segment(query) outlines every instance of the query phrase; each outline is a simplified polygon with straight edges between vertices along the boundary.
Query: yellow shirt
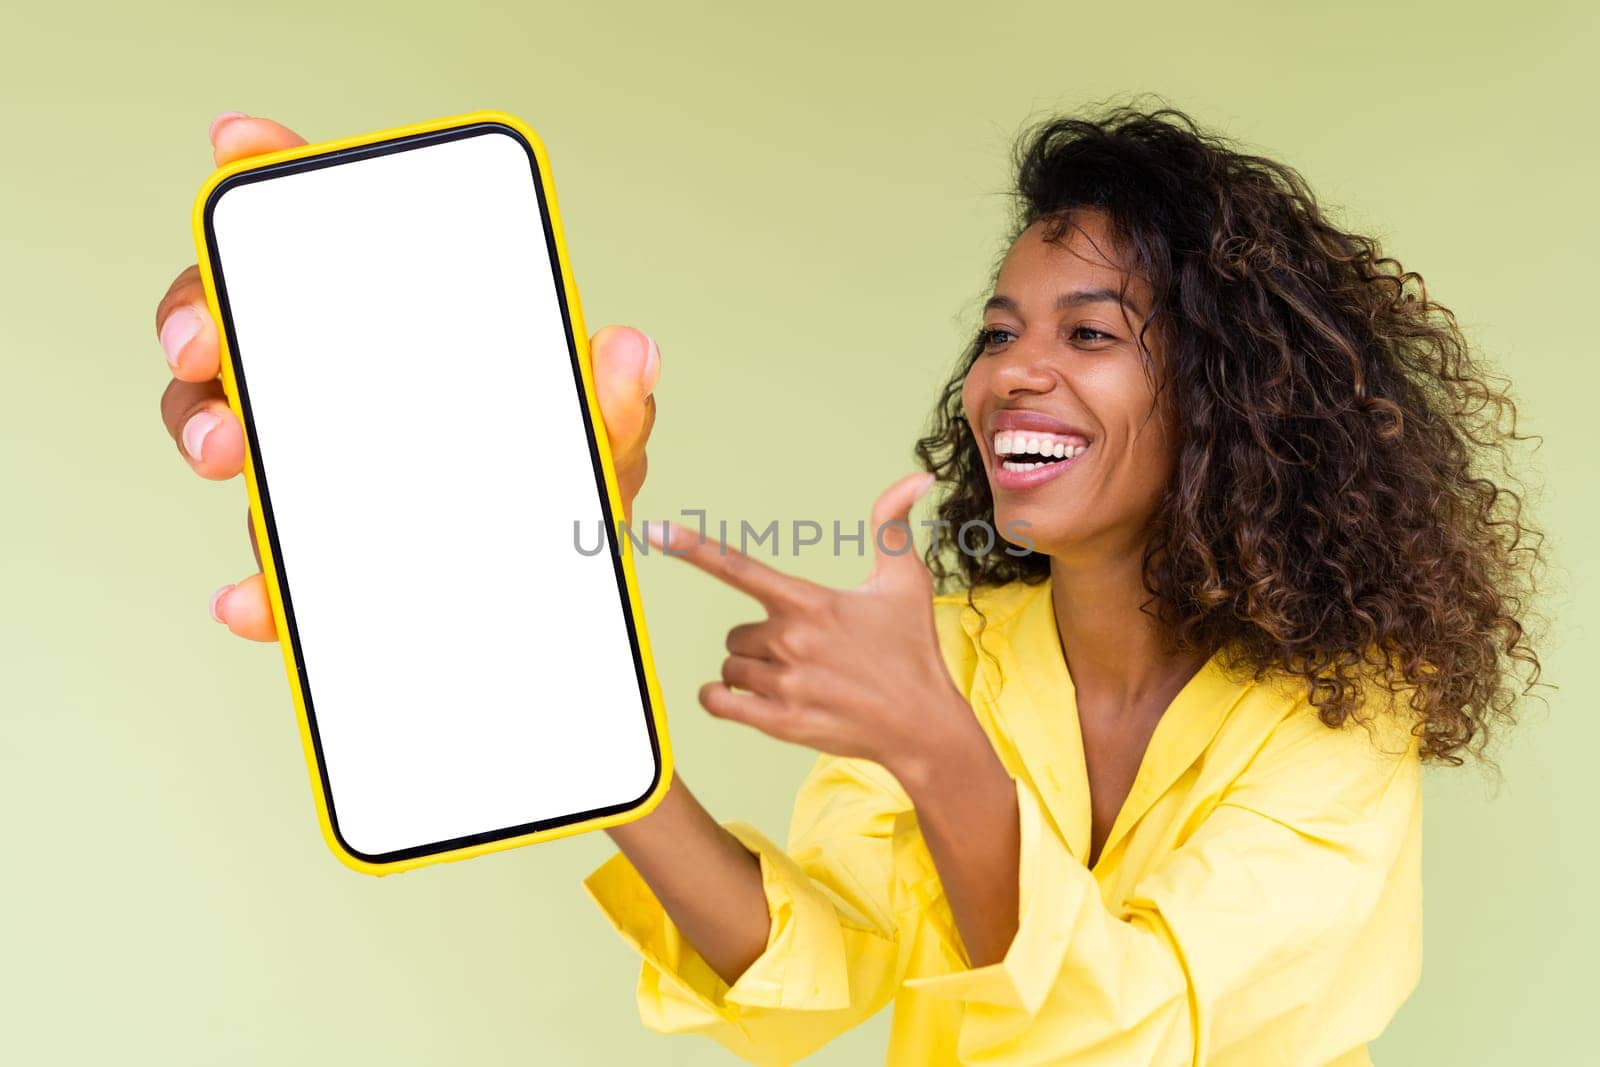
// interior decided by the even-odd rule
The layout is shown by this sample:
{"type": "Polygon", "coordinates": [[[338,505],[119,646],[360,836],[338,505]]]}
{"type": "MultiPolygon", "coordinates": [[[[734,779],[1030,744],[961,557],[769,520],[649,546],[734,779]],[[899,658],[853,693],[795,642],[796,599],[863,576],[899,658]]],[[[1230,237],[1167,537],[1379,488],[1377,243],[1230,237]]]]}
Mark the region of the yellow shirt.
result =
{"type": "Polygon", "coordinates": [[[588,876],[583,884],[617,930],[644,958],[636,996],[643,1024],[658,1033],[703,1033],[754,1065],[790,1065],[894,1000],[889,1067],[1066,1065],[1097,1067],[1144,1065],[1369,1065],[1368,1047],[1416,986],[1421,968],[1420,785],[1416,741],[1400,717],[1379,711],[1375,727],[1327,728],[1291,680],[1276,675],[1257,683],[1228,678],[1215,657],[1186,685],[1158,723],[1128,796],[1093,868],[1085,867],[1092,832],[1088,782],[1072,684],[1058,640],[1050,584],[1017,583],[978,591],[985,628],[962,594],[935,598],[935,613],[945,660],[1016,785],[1021,829],[1019,930],[1003,961],[971,968],[911,803],[893,776],[872,761],[821,755],[798,792],[785,851],[745,821],[722,824],[757,855],[772,920],[766,951],[729,987],[683,938],[625,855],[618,852],[588,876]]]}

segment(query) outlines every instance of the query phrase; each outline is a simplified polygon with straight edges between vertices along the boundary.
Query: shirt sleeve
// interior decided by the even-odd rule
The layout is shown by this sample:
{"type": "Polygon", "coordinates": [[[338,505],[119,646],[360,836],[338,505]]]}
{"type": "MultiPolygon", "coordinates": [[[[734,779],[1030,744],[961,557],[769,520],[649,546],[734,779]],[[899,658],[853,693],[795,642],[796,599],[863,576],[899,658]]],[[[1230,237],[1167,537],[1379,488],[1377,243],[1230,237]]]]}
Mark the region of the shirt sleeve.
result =
{"type": "MultiPolygon", "coordinates": [[[[1301,713],[1280,722],[1255,759],[1182,845],[1138,883],[1120,908],[1107,908],[1096,880],[1048,823],[1033,791],[1017,784],[1021,833],[1018,930],[1004,958],[994,964],[905,980],[905,987],[962,1003],[959,1060],[1002,1067],[1049,1063],[1082,1067],[1219,1063],[1326,1064],[1378,1035],[1414,987],[1420,970],[1420,786],[1416,739],[1401,729],[1328,728],[1301,704],[1301,713]]],[[[948,908],[933,911],[936,921],[947,921],[948,908]]],[[[954,929],[942,934],[960,945],[954,929]]]]}
{"type": "Polygon", "coordinates": [[[891,774],[872,761],[821,755],[798,790],[786,851],[747,822],[732,821],[721,824],[757,856],[771,920],[768,942],[762,954],[729,986],[686,940],[625,854],[619,852],[584,879],[585,888],[618,932],[643,957],[636,998],[643,1025],[659,1033],[699,1033],[710,1037],[747,1062],[778,1067],[792,1063],[879,1011],[893,996],[902,972],[891,888],[896,827],[911,804],[891,774]]]}

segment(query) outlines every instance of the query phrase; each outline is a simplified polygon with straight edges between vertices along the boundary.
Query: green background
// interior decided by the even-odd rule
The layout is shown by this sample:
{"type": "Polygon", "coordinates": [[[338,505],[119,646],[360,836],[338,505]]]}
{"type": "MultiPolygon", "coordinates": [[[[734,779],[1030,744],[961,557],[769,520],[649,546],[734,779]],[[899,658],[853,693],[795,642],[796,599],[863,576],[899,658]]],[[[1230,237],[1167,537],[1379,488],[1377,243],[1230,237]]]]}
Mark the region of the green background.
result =
{"type": "MultiPolygon", "coordinates": [[[[1427,783],[1425,976],[1374,1053],[1383,1064],[1569,1062],[1591,1039],[1595,944],[1594,717],[1580,671],[1595,622],[1594,396],[1596,24],[1588,4],[1351,4],[1299,14],[1270,3],[856,5],[282,3],[23,5],[8,11],[0,46],[0,256],[3,656],[5,855],[0,896],[0,1058],[15,1064],[367,1063],[576,1064],[732,1062],[708,1040],[650,1035],[634,1016],[635,959],[582,892],[579,879],[613,851],[598,833],[377,881],[344,870],[319,838],[279,648],[238,640],[206,615],[209,594],[254,570],[244,530],[244,484],[195,478],[160,425],[157,402],[168,376],[152,327],[155,303],[193,256],[189,207],[212,165],[205,127],[224,108],[277,117],[315,142],[489,106],[519,114],[547,141],[589,326],[628,322],[662,344],[661,411],[641,516],[703,506],[714,516],[864,518],[876,492],[912,467],[910,444],[977,314],[1005,221],[1008,146],[1023,122],[1110,94],[1149,90],[1303,171],[1349,224],[1377,231],[1514,380],[1527,427],[1545,436],[1531,462],[1554,554],[1546,678],[1562,687],[1501,750],[1503,786],[1473,768],[1431,771],[1427,783]]],[[[780,833],[810,754],[705,715],[693,693],[717,672],[726,627],[756,617],[754,604],[659,556],[640,570],[681,772],[713,812],[780,833]]],[[[881,1063],[888,1011],[815,1056],[816,1064],[881,1063]]],[[[808,553],[790,569],[835,584],[858,580],[866,561],[808,553]]]]}

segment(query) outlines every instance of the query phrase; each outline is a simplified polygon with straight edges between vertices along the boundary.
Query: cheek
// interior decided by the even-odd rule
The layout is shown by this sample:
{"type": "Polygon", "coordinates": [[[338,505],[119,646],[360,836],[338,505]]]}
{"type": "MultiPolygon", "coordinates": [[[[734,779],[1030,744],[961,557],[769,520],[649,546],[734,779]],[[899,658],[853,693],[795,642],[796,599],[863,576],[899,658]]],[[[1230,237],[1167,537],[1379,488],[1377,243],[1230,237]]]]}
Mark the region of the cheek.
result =
{"type": "Polygon", "coordinates": [[[1140,433],[1131,452],[1132,468],[1130,472],[1135,486],[1135,493],[1144,503],[1152,503],[1158,500],[1171,478],[1175,459],[1172,432],[1153,417],[1150,422],[1140,427],[1140,433]]]}
{"type": "Polygon", "coordinates": [[[1152,411],[1154,398],[1147,383],[1142,380],[1125,382],[1116,408],[1122,413],[1119,422],[1123,428],[1124,447],[1122,453],[1128,461],[1120,476],[1140,497],[1147,497],[1164,487],[1169,477],[1174,457],[1172,429],[1162,411],[1152,411]]]}

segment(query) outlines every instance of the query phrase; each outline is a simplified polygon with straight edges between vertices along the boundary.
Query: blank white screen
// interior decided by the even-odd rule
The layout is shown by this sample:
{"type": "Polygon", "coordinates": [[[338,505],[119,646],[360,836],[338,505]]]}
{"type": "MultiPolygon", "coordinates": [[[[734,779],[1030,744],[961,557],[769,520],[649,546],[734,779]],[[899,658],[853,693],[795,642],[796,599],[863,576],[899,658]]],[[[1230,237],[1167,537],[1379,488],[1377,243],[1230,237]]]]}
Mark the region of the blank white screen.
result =
{"type": "Polygon", "coordinates": [[[574,545],[574,521],[593,552],[603,516],[529,153],[504,127],[471,136],[227,187],[213,203],[213,232],[220,278],[235,330],[235,356],[252,420],[338,829],[350,849],[375,856],[636,801],[650,788],[657,769],[611,551],[585,556],[574,545]]]}

